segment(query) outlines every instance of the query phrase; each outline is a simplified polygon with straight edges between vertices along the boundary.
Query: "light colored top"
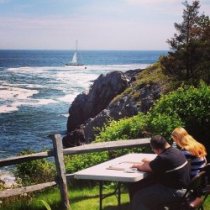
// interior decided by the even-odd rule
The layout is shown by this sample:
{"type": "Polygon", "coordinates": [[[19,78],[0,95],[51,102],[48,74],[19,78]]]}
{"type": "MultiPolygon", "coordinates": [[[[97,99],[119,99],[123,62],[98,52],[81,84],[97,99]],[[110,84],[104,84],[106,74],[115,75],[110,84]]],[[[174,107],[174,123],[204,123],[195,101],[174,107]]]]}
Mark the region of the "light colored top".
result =
{"type": "Polygon", "coordinates": [[[88,168],[77,172],[74,174],[74,178],[79,179],[97,180],[106,181],[130,182],[136,182],[144,178],[147,174],[146,172],[142,172],[131,168],[132,165],[137,163],[144,159],[144,158],[152,160],[157,156],[154,154],[138,153],[140,154],[134,153],[130,153],[132,154],[127,154],[122,156],[102,163],[88,168]]]}

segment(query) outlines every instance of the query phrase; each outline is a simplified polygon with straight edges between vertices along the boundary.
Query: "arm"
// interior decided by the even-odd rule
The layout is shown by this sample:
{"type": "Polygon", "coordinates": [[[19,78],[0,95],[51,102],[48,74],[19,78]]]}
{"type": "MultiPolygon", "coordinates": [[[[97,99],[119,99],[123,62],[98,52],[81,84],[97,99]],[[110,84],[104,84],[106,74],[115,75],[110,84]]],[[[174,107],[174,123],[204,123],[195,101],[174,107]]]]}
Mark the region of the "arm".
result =
{"type": "Polygon", "coordinates": [[[136,164],[133,165],[132,168],[136,168],[141,171],[148,172],[152,172],[152,170],[149,163],[151,162],[149,161],[146,161],[136,164]]]}

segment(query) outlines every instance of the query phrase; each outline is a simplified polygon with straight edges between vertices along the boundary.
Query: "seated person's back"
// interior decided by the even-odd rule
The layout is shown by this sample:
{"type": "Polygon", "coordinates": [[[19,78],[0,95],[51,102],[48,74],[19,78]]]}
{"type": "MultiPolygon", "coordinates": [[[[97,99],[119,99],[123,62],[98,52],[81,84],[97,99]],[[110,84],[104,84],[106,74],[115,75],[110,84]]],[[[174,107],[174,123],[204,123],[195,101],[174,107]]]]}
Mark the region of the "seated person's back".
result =
{"type": "Polygon", "coordinates": [[[172,133],[172,137],[175,142],[181,149],[181,150],[185,156],[189,161],[191,166],[190,165],[191,169],[190,175],[191,177],[192,178],[197,175],[200,171],[206,164],[207,163],[206,156],[207,154],[206,149],[203,144],[202,144],[197,141],[190,135],[188,133],[184,128],[181,127],[177,127],[172,133]]]}

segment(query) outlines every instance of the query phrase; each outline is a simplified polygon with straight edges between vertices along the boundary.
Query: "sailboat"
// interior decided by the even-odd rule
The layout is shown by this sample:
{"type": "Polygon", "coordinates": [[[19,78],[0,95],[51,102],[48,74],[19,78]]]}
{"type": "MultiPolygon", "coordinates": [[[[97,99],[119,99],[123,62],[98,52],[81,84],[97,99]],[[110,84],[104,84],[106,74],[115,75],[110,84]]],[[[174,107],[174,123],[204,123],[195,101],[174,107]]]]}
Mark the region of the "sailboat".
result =
{"type": "Polygon", "coordinates": [[[71,61],[69,61],[71,62],[64,65],[68,66],[83,66],[84,64],[79,63],[78,50],[78,43],[76,40],[76,48],[71,61]]]}

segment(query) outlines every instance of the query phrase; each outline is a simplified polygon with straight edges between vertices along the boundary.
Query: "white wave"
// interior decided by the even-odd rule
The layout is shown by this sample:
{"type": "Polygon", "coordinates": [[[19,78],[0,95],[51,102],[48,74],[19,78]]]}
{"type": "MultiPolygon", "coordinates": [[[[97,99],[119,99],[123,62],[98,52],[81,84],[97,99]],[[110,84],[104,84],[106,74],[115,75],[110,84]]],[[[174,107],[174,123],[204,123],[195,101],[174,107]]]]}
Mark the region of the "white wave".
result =
{"type": "Polygon", "coordinates": [[[114,64],[116,65],[93,65],[87,66],[87,69],[85,70],[98,71],[104,71],[105,74],[108,71],[125,71],[139,69],[143,69],[149,66],[151,64],[122,64],[124,65],[118,64],[120,65],[114,64]]]}
{"type": "Polygon", "coordinates": [[[52,103],[57,103],[57,101],[52,99],[35,99],[31,98],[31,97],[39,92],[38,90],[25,89],[23,88],[12,87],[11,84],[9,86],[3,85],[0,86],[0,100],[7,104],[0,105],[0,113],[7,113],[17,111],[20,106],[35,106],[46,105],[52,103]]]}
{"type": "Polygon", "coordinates": [[[151,64],[116,64],[112,65],[94,65],[76,66],[52,66],[46,67],[48,66],[42,67],[24,67],[10,68],[6,69],[11,72],[18,73],[38,74],[39,74],[43,72],[51,72],[56,71],[54,72],[60,71],[75,72],[80,71],[78,72],[85,71],[85,72],[92,71],[116,71],[114,70],[120,71],[124,71],[136,69],[143,69],[149,66],[151,64]]]}
{"type": "Polygon", "coordinates": [[[11,105],[4,105],[0,106],[0,113],[8,113],[16,111],[18,111],[18,107],[11,105]]]}
{"type": "Polygon", "coordinates": [[[19,107],[24,106],[29,106],[33,107],[38,106],[46,105],[54,103],[58,103],[58,101],[51,99],[30,99],[30,101],[20,102],[13,102],[6,105],[4,105],[0,106],[0,113],[7,113],[14,112],[19,110],[19,107]]]}
{"type": "Polygon", "coordinates": [[[37,67],[26,67],[8,68],[7,70],[11,75],[13,77],[18,78],[19,76],[24,77],[26,82],[14,83],[14,82],[10,84],[8,81],[1,81],[0,90],[0,99],[3,103],[0,106],[0,113],[4,113],[13,112],[18,110],[20,106],[39,106],[46,105],[52,103],[60,103],[58,102],[72,103],[76,96],[80,93],[84,91],[88,91],[90,86],[97,77],[101,74],[105,74],[112,71],[125,71],[135,69],[142,69],[148,66],[148,64],[126,64],[122,65],[98,65],[76,66],[69,66],[37,67]],[[39,93],[40,89],[45,89],[62,91],[65,95],[54,99],[52,94],[51,99],[37,99],[39,98],[33,99],[34,95],[39,93]],[[46,83],[40,83],[40,77],[46,83]],[[33,81],[33,83],[29,81],[33,81]]]}
{"type": "Polygon", "coordinates": [[[76,94],[72,94],[66,95],[57,99],[60,101],[62,101],[68,103],[72,103],[75,98],[79,93],[74,93],[76,94]]]}
{"type": "Polygon", "coordinates": [[[69,117],[69,114],[63,114],[61,115],[67,118],[69,117]]]}
{"type": "Polygon", "coordinates": [[[35,94],[39,93],[38,92],[37,90],[33,90],[21,88],[13,87],[9,85],[9,86],[6,85],[2,86],[1,84],[0,89],[0,100],[14,100],[14,99],[18,100],[22,99],[26,99],[34,95],[35,94]]]}

